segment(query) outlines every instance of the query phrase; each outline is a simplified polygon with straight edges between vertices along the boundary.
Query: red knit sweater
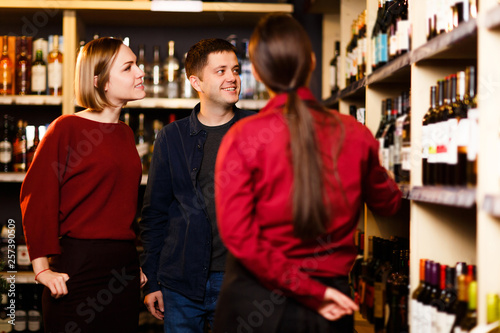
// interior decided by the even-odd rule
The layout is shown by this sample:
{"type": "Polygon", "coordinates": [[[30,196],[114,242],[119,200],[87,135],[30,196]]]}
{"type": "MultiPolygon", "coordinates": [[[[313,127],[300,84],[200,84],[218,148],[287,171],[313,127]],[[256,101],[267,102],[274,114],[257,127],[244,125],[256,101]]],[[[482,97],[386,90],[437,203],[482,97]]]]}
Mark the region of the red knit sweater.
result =
{"type": "Polygon", "coordinates": [[[134,142],[133,131],[125,123],[101,123],[73,115],[63,115],[52,123],[43,138],[38,148],[33,162],[22,185],[20,198],[24,231],[31,260],[60,253],[58,238],[65,235],[81,239],[135,239],[135,233],[130,227],[136,215],[138,191],[141,175],[141,163],[134,142]]]}
{"type": "MultiPolygon", "coordinates": [[[[345,134],[337,165],[333,166],[331,152],[339,140],[339,131],[333,130],[319,119],[316,128],[317,142],[323,157],[325,188],[331,212],[331,219],[326,233],[314,240],[305,241],[293,236],[291,196],[293,187],[293,170],[289,161],[290,134],[282,111],[287,95],[281,94],[272,99],[258,115],[246,118],[233,126],[223,139],[219,151],[216,165],[215,194],[219,232],[228,250],[268,288],[280,290],[313,308],[317,308],[322,302],[326,286],[315,280],[312,276],[325,277],[347,276],[355,259],[354,233],[363,203],[367,204],[372,211],[384,215],[394,214],[400,207],[401,193],[397,186],[388,176],[378,159],[378,144],[368,129],[350,116],[339,115],[345,134]],[[338,177],[334,176],[337,169],[338,177]]],[[[307,88],[300,88],[297,93],[304,100],[314,100],[313,96],[307,88]]]]}

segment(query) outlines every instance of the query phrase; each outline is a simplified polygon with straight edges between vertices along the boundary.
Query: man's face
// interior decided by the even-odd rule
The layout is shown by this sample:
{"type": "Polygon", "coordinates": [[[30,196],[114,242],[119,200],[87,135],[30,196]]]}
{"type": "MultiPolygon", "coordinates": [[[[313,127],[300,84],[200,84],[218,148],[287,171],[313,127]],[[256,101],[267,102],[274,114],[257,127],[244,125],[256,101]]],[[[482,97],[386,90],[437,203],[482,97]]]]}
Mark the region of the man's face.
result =
{"type": "Polygon", "coordinates": [[[239,75],[240,69],[237,57],[234,52],[220,52],[209,54],[207,64],[204,68],[202,74],[202,79],[199,80],[200,98],[222,106],[231,106],[238,102],[241,85],[241,80],[239,75]]]}

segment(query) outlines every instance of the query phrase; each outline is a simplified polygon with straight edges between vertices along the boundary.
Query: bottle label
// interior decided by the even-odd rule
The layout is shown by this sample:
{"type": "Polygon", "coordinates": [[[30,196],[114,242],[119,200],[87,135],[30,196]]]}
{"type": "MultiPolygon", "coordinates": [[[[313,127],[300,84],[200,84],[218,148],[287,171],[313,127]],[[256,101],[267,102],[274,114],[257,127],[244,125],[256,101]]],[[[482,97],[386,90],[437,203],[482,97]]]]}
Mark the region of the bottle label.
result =
{"type": "Polygon", "coordinates": [[[406,171],[410,171],[411,169],[411,147],[409,146],[403,146],[401,149],[401,164],[402,170],[406,171]]]}
{"type": "Polygon", "coordinates": [[[457,131],[457,136],[456,134],[457,142],[457,146],[460,147],[466,147],[469,145],[470,127],[470,122],[468,118],[463,118],[458,122],[457,131]]]}
{"type": "Polygon", "coordinates": [[[468,148],[467,157],[468,161],[472,162],[476,160],[478,152],[479,146],[479,113],[477,108],[475,109],[470,109],[468,113],[468,117],[470,121],[470,143],[468,148]]]}
{"type": "Polygon", "coordinates": [[[49,65],[48,66],[48,82],[49,88],[58,88],[62,87],[62,63],[58,61],[47,64],[49,65]]]}
{"type": "Polygon", "coordinates": [[[415,299],[411,299],[410,304],[409,319],[411,330],[411,332],[415,333],[419,333],[420,331],[420,321],[419,323],[420,315],[419,309],[420,303],[415,299]]]}
{"type": "Polygon", "coordinates": [[[423,159],[427,159],[429,156],[429,145],[430,147],[429,137],[428,132],[429,134],[429,125],[423,125],[422,128],[422,157],[423,159]]]}
{"type": "Polygon", "coordinates": [[[428,163],[437,163],[436,152],[437,154],[437,144],[435,136],[436,128],[436,124],[431,124],[427,125],[428,136],[427,136],[429,144],[429,148],[428,163]]]}
{"type": "Polygon", "coordinates": [[[25,245],[17,245],[17,261],[18,265],[26,267],[29,267],[31,263],[28,252],[27,246],[25,245]]]}
{"type": "Polygon", "coordinates": [[[410,26],[411,26],[409,20],[401,20],[397,22],[397,27],[398,45],[399,51],[408,51],[410,48],[409,42],[410,26]]]}
{"type": "Polygon", "coordinates": [[[438,123],[437,122],[435,130],[436,129],[435,133],[436,137],[437,145],[436,151],[437,163],[446,163],[447,161],[447,145],[449,138],[449,130],[447,122],[442,121],[438,123]]]}
{"type": "Polygon", "coordinates": [[[28,311],[28,331],[31,332],[36,332],[40,331],[41,327],[41,315],[40,311],[36,310],[32,310],[28,311]]]}
{"type": "Polygon", "coordinates": [[[32,77],[31,87],[32,91],[37,92],[45,92],[46,90],[46,76],[47,70],[46,66],[40,65],[36,66],[32,66],[32,77]]]}
{"type": "Polygon", "coordinates": [[[8,141],[0,141],[0,163],[6,164],[11,162],[12,160],[12,153],[13,149],[12,148],[12,144],[8,141]]]}
{"type": "Polygon", "coordinates": [[[380,46],[379,44],[380,50],[380,61],[384,63],[388,61],[388,37],[386,33],[381,33],[380,36],[380,46]]]}
{"type": "Polygon", "coordinates": [[[447,151],[447,163],[450,165],[457,165],[458,163],[458,148],[457,144],[458,126],[458,120],[455,118],[447,120],[448,124],[449,136],[447,151]]]}
{"type": "Polygon", "coordinates": [[[389,43],[390,46],[389,53],[392,57],[396,56],[398,49],[398,39],[396,34],[390,36],[389,43]]]}

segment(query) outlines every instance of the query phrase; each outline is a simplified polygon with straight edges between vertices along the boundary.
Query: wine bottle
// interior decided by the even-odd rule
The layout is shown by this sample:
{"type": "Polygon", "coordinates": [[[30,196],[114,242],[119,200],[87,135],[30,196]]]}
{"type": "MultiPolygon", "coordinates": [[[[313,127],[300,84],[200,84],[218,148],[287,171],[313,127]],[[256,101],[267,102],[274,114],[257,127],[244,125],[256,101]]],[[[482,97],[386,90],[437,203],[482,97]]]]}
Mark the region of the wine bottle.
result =
{"type": "Polygon", "coordinates": [[[435,302],[439,299],[439,296],[441,292],[439,285],[440,265],[439,263],[433,261],[431,268],[431,286],[430,293],[428,293],[426,298],[422,302],[423,306],[423,310],[424,324],[425,332],[434,332],[436,329],[436,324],[437,310],[435,306],[435,302]]]}
{"type": "Polygon", "coordinates": [[[477,281],[474,280],[469,282],[468,287],[468,306],[466,314],[462,320],[460,324],[460,329],[464,332],[470,332],[477,324],[477,281]]]}
{"type": "Polygon", "coordinates": [[[432,86],[430,89],[430,106],[428,110],[424,115],[422,122],[422,181],[423,185],[434,185],[434,177],[431,178],[430,168],[430,164],[429,157],[430,159],[431,141],[431,134],[430,129],[432,128],[430,122],[433,110],[436,108],[436,86],[432,86]]]}
{"type": "MultiPolygon", "coordinates": [[[[144,44],[140,44],[139,47],[137,62],[137,66],[145,73],[146,73],[146,69],[145,52],[145,48],[144,44]]],[[[145,79],[143,76],[143,84],[145,80],[145,79]]]]}
{"type": "Polygon", "coordinates": [[[241,80],[241,87],[240,98],[245,99],[254,99],[256,96],[256,82],[254,78],[252,73],[251,64],[249,56],[249,52],[248,48],[249,44],[249,40],[245,38],[242,42],[243,48],[241,59],[241,72],[240,76],[241,80]]]}
{"type": "Polygon", "coordinates": [[[46,94],[47,71],[47,67],[43,59],[43,51],[39,48],[36,52],[36,56],[35,60],[32,65],[31,70],[31,89],[33,94],[41,95],[46,94]]]}
{"type": "Polygon", "coordinates": [[[442,270],[442,282],[440,299],[438,311],[438,332],[450,332],[452,328],[453,324],[455,320],[455,316],[451,310],[454,304],[457,300],[457,294],[455,286],[455,267],[441,266],[442,270]]]}
{"type": "Polygon", "coordinates": [[[488,293],[486,297],[487,303],[487,324],[493,323],[499,320],[500,318],[499,299],[499,295],[495,293],[488,293]]]}
{"type": "Polygon", "coordinates": [[[412,294],[411,296],[410,305],[409,319],[410,325],[412,331],[417,333],[421,332],[421,322],[420,305],[418,300],[423,293],[426,287],[426,267],[427,259],[420,259],[419,266],[419,284],[412,294]]]}
{"type": "Polygon", "coordinates": [[[410,177],[412,161],[411,144],[411,92],[403,93],[404,104],[403,109],[403,113],[406,115],[403,122],[402,140],[401,157],[401,184],[410,184],[410,177]]]}
{"type": "Polygon", "coordinates": [[[27,320],[26,301],[25,296],[23,291],[18,288],[16,291],[17,296],[15,311],[15,325],[13,325],[13,331],[16,332],[26,332],[28,323],[27,320]]]}
{"type": "Polygon", "coordinates": [[[380,23],[383,17],[383,10],[384,0],[379,0],[378,5],[377,15],[372,32],[371,41],[371,51],[373,61],[372,62],[372,71],[376,70],[379,66],[380,59],[379,58],[380,54],[379,53],[379,41],[380,27],[380,23]]]}
{"type": "MultiPolygon", "coordinates": [[[[457,301],[453,305],[450,313],[455,316],[455,320],[452,326],[452,331],[450,331],[454,333],[458,330],[460,330],[460,324],[466,314],[468,306],[468,292],[467,285],[466,276],[463,272],[461,266],[464,267],[460,264],[457,264],[457,273],[456,282],[458,297],[457,301]]],[[[460,333],[460,331],[456,332],[460,333]]]]}
{"type": "Polygon", "coordinates": [[[446,169],[446,185],[456,186],[459,183],[458,176],[458,148],[457,144],[458,126],[458,122],[455,105],[456,105],[457,77],[455,73],[450,76],[447,92],[448,98],[448,103],[446,107],[446,112],[448,136],[446,148],[446,160],[447,164],[446,169]]]}
{"type": "Polygon", "coordinates": [[[396,104],[397,114],[395,122],[394,139],[394,151],[393,155],[394,165],[394,172],[395,180],[398,184],[402,182],[402,158],[403,136],[403,128],[406,117],[406,110],[404,107],[405,92],[396,98],[397,103],[396,104]]]}
{"type": "Polygon", "coordinates": [[[411,24],[409,20],[408,5],[409,0],[405,0],[398,3],[401,5],[399,17],[397,21],[397,39],[398,49],[397,54],[400,55],[404,54],[410,51],[411,47],[411,24]]]}
{"type": "Polygon", "coordinates": [[[382,15],[380,23],[380,31],[378,37],[378,44],[377,46],[379,55],[378,56],[378,62],[377,67],[379,68],[385,65],[389,61],[388,38],[388,30],[390,21],[387,8],[390,6],[393,1],[391,0],[385,0],[384,3],[383,15],[382,15]]]}
{"type": "Polygon", "coordinates": [[[35,290],[33,293],[32,300],[31,304],[27,311],[28,319],[28,332],[41,332],[43,328],[42,318],[41,311],[41,305],[39,293],[35,290]]]}
{"type": "Polygon", "coordinates": [[[160,56],[160,47],[156,45],[153,48],[153,61],[151,69],[151,82],[150,89],[151,87],[150,96],[155,97],[163,97],[165,89],[163,84],[164,78],[162,71],[160,56]]]}
{"type": "Polygon", "coordinates": [[[19,119],[17,127],[18,129],[13,144],[13,172],[26,172],[26,167],[27,155],[26,157],[27,149],[27,144],[25,127],[25,123],[19,119]]]}
{"type": "Polygon", "coordinates": [[[434,126],[431,135],[432,145],[435,146],[435,185],[444,185],[445,164],[443,160],[444,146],[443,146],[446,142],[447,137],[446,124],[442,120],[444,109],[445,101],[444,103],[445,87],[446,80],[438,80],[437,91],[437,106],[432,118],[434,126]]]}
{"type": "Polygon", "coordinates": [[[418,302],[419,325],[418,326],[420,332],[429,332],[431,325],[430,319],[427,310],[426,303],[430,297],[432,290],[433,284],[432,269],[434,265],[434,261],[428,260],[427,259],[425,269],[425,288],[419,296],[417,300],[418,302]]]}
{"type": "Polygon", "coordinates": [[[473,187],[477,184],[477,164],[479,145],[479,112],[477,108],[476,97],[476,69],[472,66],[466,67],[466,90],[465,103],[467,107],[470,127],[470,139],[467,154],[467,185],[473,187]]]}
{"type": "Polygon", "coordinates": [[[12,159],[13,149],[12,144],[10,138],[10,127],[9,116],[5,113],[3,121],[3,126],[2,141],[0,141],[0,172],[7,172],[12,171],[12,159]]]}
{"type": "Polygon", "coordinates": [[[391,249],[391,245],[388,240],[381,240],[381,255],[382,253],[381,263],[375,273],[374,292],[374,324],[375,332],[383,332],[385,325],[385,308],[386,286],[387,278],[391,270],[390,253],[391,249]]]}
{"type": "Polygon", "coordinates": [[[48,55],[48,78],[49,94],[55,96],[62,95],[63,65],[63,55],[59,49],[59,36],[54,34],[53,39],[53,44],[51,52],[48,55]]]}
{"type": "Polygon", "coordinates": [[[330,62],[330,91],[332,96],[338,92],[339,90],[338,70],[338,66],[340,51],[340,43],[339,41],[335,41],[334,46],[334,54],[330,62]]]}
{"type": "Polygon", "coordinates": [[[385,317],[388,319],[385,325],[386,329],[386,333],[395,333],[399,332],[399,303],[400,293],[398,281],[400,279],[401,261],[401,255],[402,251],[398,249],[393,249],[391,257],[391,269],[386,282],[385,317]]]}
{"type": "Polygon", "coordinates": [[[358,285],[358,292],[360,299],[360,312],[363,318],[367,319],[368,315],[367,314],[368,310],[367,310],[369,306],[373,306],[373,298],[371,294],[371,300],[368,294],[367,288],[369,276],[368,269],[374,259],[373,258],[373,236],[368,236],[368,257],[364,259],[361,265],[361,272],[360,281],[358,285]]]}
{"type": "Polygon", "coordinates": [[[16,74],[16,78],[15,82],[16,86],[15,93],[18,95],[26,95],[30,94],[31,90],[31,63],[30,59],[27,54],[27,41],[26,36],[21,36],[19,42],[19,51],[17,56],[15,70],[16,74]]]}
{"type": "Polygon", "coordinates": [[[0,60],[0,95],[11,95],[13,92],[12,79],[13,65],[11,60],[9,56],[8,43],[8,36],[3,36],[2,53],[0,60]]]}
{"type": "Polygon", "coordinates": [[[175,55],[175,43],[172,39],[168,43],[168,55],[164,63],[164,68],[163,66],[164,74],[164,79],[166,83],[166,94],[168,98],[179,98],[179,70],[180,66],[179,61],[175,55]]]}
{"type": "Polygon", "coordinates": [[[365,9],[360,15],[359,20],[358,36],[357,41],[358,45],[357,58],[357,80],[363,79],[366,75],[366,51],[367,47],[366,26],[366,17],[367,13],[365,9]]]}
{"type": "Polygon", "coordinates": [[[465,71],[460,71],[457,75],[457,94],[456,101],[453,105],[457,120],[457,133],[456,137],[457,153],[457,168],[456,185],[461,186],[465,186],[467,183],[467,155],[469,143],[470,129],[470,125],[468,117],[468,109],[464,102],[465,100],[466,83],[465,71]]]}
{"type": "Polygon", "coordinates": [[[37,127],[35,125],[34,128],[34,134],[33,145],[28,149],[27,154],[27,165],[26,170],[28,170],[31,165],[32,162],[40,141],[39,136],[39,132],[37,127]]]}

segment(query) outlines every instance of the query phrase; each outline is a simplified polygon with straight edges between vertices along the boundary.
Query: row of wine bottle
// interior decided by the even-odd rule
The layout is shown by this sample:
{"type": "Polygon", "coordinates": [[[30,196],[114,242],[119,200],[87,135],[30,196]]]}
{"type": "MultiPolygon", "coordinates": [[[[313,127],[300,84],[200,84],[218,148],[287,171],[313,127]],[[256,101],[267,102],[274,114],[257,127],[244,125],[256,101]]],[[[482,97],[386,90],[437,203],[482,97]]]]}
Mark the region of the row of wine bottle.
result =
{"type": "Polygon", "coordinates": [[[409,319],[412,332],[423,333],[455,333],[470,332],[477,324],[477,315],[476,311],[477,297],[476,269],[474,265],[468,265],[463,262],[458,262],[454,268],[431,260],[420,259],[420,281],[418,286],[412,294],[409,319]]]}
{"type": "Polygon", "coordinates": [[[0,95],[27,95],[31,94],[46,95],[62,95],[63,65],[63,55],[62,36],[56,35],[50,35],[48,40],[41,38],[34,41],[32,37],[24,36],[3,36],[0,41],[0,48],[2,51],[0,61],[0,95]]]}
{"type": "Polygon", "coordinates": [[[470,20],[476,18],[478,9],[478,0],[426,0],[426,31],[427,39],[429,40],[441,34],[451,31],[457,27],[462,23],[470,20]]]}
{"type": "Polygon", "coordinates": [[[42,316],[41,296],[42,298],[43,285],[16,283],[14,289],[10,288],[6,293],[1,294],[0,315],[0,332],[11,332],[26,333],[30,332],[43,333],[44,331],[42,316]]]}
{"type": "Polygon", "coordinates": [[[463,71],[450,75],[444,79],[438,80],[437,85],[430,88],[430,106],[423,119],[422,128],[422,157],[423,185],[473,186],[476,184],[478,151],[479,147],[479,130],[478,126],[479,116],[476,101],[476,80],[475,67],[469,66],[463,71]]]}

